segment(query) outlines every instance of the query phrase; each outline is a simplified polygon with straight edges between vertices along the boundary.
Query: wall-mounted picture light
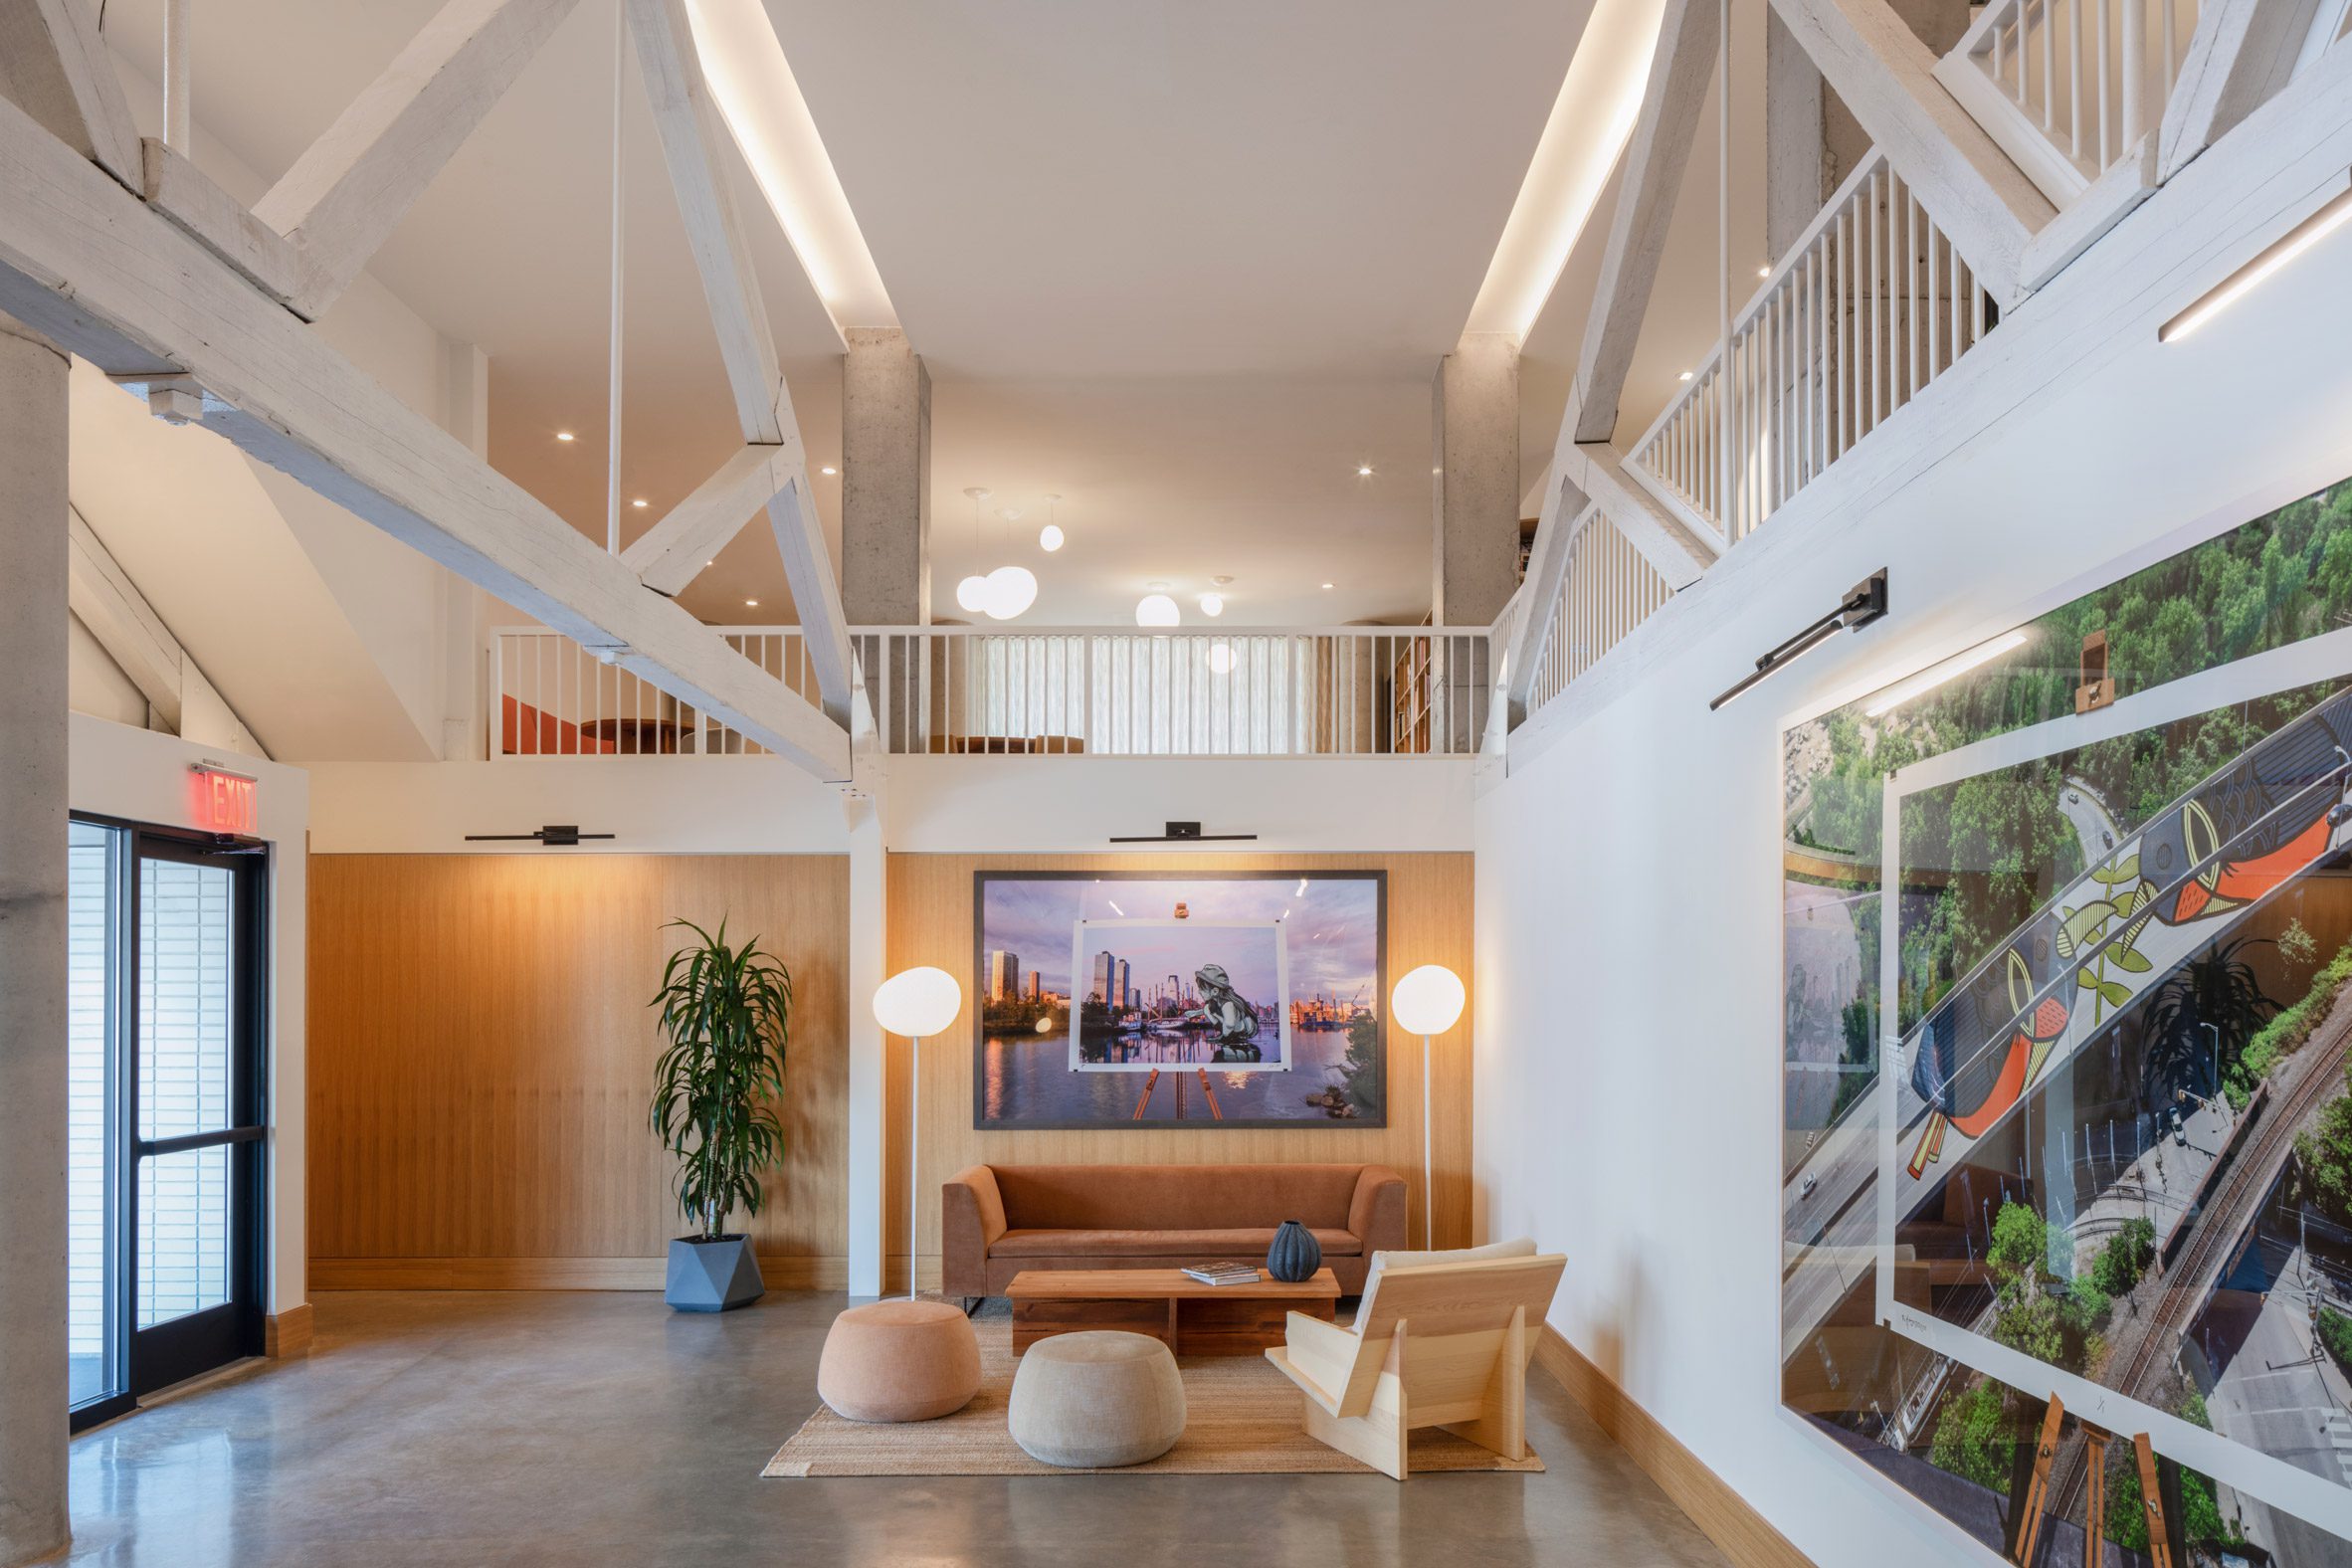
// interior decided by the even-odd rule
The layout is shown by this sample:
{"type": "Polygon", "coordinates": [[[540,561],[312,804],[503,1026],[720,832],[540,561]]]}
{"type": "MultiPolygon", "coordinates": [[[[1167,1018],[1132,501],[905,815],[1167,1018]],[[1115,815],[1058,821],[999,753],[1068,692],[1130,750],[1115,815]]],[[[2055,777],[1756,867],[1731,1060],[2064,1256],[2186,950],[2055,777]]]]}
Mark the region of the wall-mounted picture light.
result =
{"type": "Polygon", "coordinates": [[[1753,671],[1709,702],[1710,711],[1719,709],[1822,643],[1841,628],[1859,630],[1886,616],[1888,572],[1882,568],[1848,591],[1838,607],[1757,659],[1753,671]]]}

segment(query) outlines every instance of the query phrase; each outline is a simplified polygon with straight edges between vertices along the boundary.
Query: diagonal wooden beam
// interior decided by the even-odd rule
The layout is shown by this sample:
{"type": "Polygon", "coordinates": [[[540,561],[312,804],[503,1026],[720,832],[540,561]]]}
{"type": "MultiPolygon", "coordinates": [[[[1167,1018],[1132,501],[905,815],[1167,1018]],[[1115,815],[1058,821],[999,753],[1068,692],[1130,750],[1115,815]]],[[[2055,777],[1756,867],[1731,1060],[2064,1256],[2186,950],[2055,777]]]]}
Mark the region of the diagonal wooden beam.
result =
{"type": "Polygon", "coordinates": [[[849,778],[847,731],[669,601],[648,592],[632,571],[425,417],[409,408],[207,248],[15,107],[0,101],[0,309],[119,379],[185,373],[202,387],[201,420],[245,450],[556,629],[828,780],[849,778]]]}
{"type": "Polygon", "coordinates": [[[2317,9],[2316,0],[2205,0],[2158,131],[2156,179],[2165,182],[2284,85],[2292,73],[2317,9]]]}
{"type": "Polygon", "coordinates": [[[0,0],[0,94],[84,156],[95,161],[130,189],[137,189],[142,175],[139,139],[102,40],[80,0],[0,0]]]}
{"type": "Polygon", "coordinates": [[[1574,539],[1598,512],[1588,497],[1568,480],[1554,476],[1542,512],[1524,580],[1524,610],[1510,645],[1505,687],[1513,723],[1522,713],[1534,682],[1536,662],[1546,630],[1554,620],[1554,609],[1565,586],[1574,539]]]}
{"type": "Polygon", "coordinates": [[[2052,203],[1933,76],[1935,60],[1905,22],[1882,0],[1769,0],[1777,16],[1961,252],[1975,274],[2006,307],[2021,295],[2022,257],[2028,241],[2057,215],[2052,203]]]}
{"type": "Polygon", "coordinates": [[[254,214],[306,253],[318,269],[318,282],[294,307],[312,320],[355,279],[412,206],[572,9],[577,0],[449,0],[420,33],[256,205],[254,214]]]}
{"type": "Polygon", "coordinates": [[[826,710],[845,722],[852,702],[853,658],[840,591],[807,479],[805,456],[748,246],[724,171],[725,128],[699,64],[685,0],[626,0],[629,23],[678,204],[703,287],[746,443],[777,446],[789,482],[767,506],[826,710]]]}
{"type": "Polygon", "coordinates": [[[78,511],[69,507],[69,606],[170,729],[176,734],[181,726],[184,650],[78,511]]]}
{"type": "Polygon", "coordinates": [[[793,482],[781,445],[746,445],[623,552],[622,560],[653,590],[673,597],[691,581],[711,555],[734,537],[751,517],[765,507],[793,482]]]}
{"type": "Polygon", "coordinates": [[[1715,60],[1721,15],[1718,0],[1668,0],[1637,124],[1627,148],[1615,212],[1582,344],[1574,383],[1581,408],[1576,440],[1607,441],[1613,436],[1625,382],[1650,300],[1715,60]]]}

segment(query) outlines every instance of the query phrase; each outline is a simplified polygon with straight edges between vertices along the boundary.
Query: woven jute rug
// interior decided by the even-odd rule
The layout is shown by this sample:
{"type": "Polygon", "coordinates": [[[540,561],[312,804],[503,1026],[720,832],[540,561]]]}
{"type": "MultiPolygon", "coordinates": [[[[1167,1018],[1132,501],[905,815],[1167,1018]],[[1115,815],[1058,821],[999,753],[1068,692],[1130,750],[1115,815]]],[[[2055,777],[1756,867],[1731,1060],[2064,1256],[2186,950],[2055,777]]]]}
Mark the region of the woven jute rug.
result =
{"type": "MultiPolygon", "coordinates": [[[[1379,1473],[1307,1436],[1302,1429],[1302,1395],[1275,1367],[1257,1356],[1183,1358],[1179,1363],[1187,1401],[1186,1432],[1174,1448],[1158,1460],[1112,1471],[1088,1471],[1048,1466],[1029,1457],[1010,1437],[1006,1412],[1017,1360],[1012,1352],[1009,1320],[976,1320],[982,1358],[982,1390],[966,1408],[946,1418],[902,1425],[850,1422],[823,1406],[779,1449],[763,1470],[765,1476],[1055,1475],[1081,1473],[1379,1473]]],[[[1436,1428],[1412,1434],[1410,1460],[1412,1471],[1541,1471],[1544,1466],[1533,1453],[1514,1463],[1436,1428]]]]}

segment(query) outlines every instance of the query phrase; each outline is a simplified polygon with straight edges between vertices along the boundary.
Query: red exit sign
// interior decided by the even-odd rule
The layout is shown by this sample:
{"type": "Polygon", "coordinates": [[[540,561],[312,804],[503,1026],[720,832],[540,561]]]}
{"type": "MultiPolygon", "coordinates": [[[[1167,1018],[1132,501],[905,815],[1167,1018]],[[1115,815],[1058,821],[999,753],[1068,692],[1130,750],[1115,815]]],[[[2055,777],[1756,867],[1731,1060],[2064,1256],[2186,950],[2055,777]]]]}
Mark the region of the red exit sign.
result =
{"type": "Polygon", "coordinates": [[[211,762],[191,764],[193,804],[196,826],[210,832],[253,837],[258,831],[257,781],[252,776],[236,773],[211,762]]]}

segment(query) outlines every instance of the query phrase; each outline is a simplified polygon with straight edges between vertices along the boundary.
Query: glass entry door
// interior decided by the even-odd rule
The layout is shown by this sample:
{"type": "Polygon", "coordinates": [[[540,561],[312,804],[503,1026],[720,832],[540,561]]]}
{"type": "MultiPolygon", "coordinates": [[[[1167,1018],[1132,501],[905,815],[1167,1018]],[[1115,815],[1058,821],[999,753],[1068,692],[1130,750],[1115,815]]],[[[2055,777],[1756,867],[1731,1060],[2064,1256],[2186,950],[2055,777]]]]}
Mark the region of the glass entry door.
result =
{"type": "Polygon", "coordinates": [[[77,822],[74,826],[75,1120],[75,1210],[77,1418],[101,1420],[145,1394],[263,1349],[263,1009],[268,965],[262,850],[200,844],[136,828],[77,822]]]}

